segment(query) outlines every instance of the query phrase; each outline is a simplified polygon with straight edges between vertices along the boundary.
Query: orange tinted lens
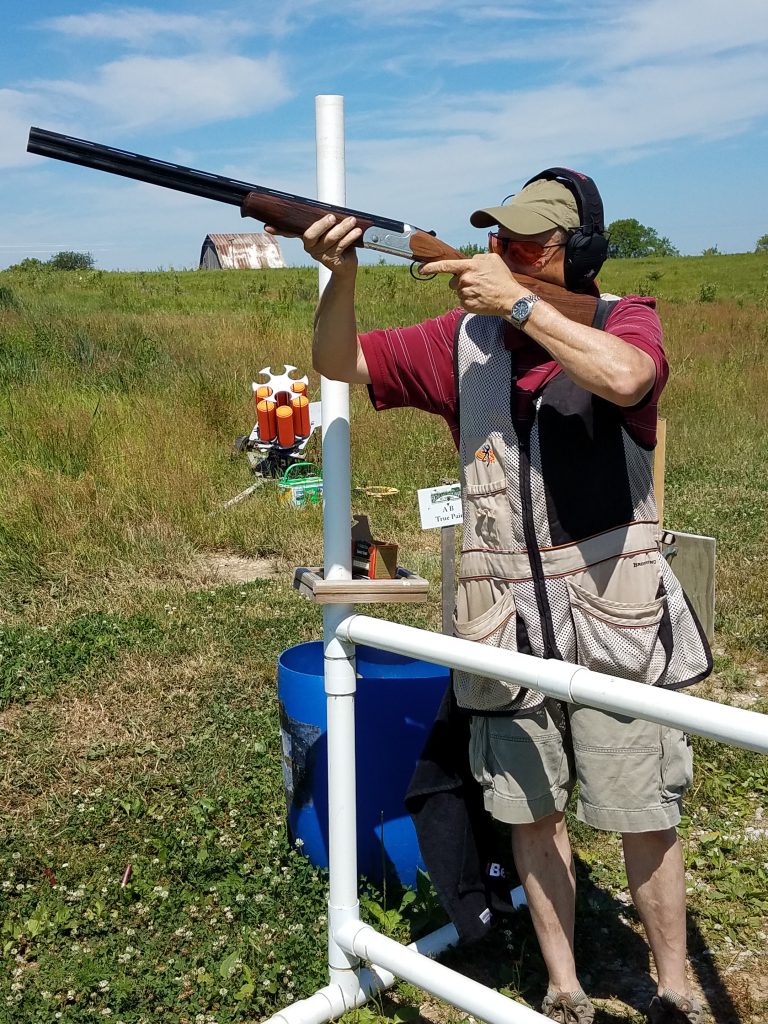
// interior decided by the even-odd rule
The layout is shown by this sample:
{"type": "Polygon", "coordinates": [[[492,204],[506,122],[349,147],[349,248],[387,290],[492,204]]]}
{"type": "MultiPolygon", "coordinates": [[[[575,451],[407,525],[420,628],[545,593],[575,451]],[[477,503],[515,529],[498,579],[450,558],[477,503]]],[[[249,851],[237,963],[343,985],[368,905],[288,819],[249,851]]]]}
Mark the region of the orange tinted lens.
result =
{"type": "Polygon", "coordinates": [[[509,240],[507,244],[507,253],[508,257],[515,262],[526,264],[533,264],[541,257],[544,247],[534,242],[526,242],[509,240]]]}
{"type": "Polygon", "coordinates": [[[528,242],[502,237],[491,231],[488,236],[490,252],[506,257],[515,262],[529,265],[535,263],[540,257],[545,247],[535,242],[528,242]]]}

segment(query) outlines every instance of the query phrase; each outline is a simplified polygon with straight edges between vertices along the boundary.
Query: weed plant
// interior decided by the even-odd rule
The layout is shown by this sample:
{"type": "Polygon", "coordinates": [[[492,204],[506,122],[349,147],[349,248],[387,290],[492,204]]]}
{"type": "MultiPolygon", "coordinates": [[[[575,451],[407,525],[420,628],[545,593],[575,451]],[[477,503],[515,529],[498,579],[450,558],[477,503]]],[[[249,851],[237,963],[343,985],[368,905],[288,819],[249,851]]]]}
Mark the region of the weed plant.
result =
{"type": "MultiPolygon", "coordinates": [[[[325,879],[287,842],[274,666],[282,649],[322,635],[321,612],[291,592],[291,568],[323,558],[320,511],[286,506],[270,483],[249,500],[222,512],[222,504],[253,481],[246,461],[232,446],[254,423],[250,386],[261,367],[293,363],[309,375],[313,400],[320,384],[310,369],[309,334],[317,286],[313,269],[251,273],[0,273],[0,738],[4,763],[0,779],[0,1022],[221,1024],[262,1018],[325,982],[325,879]],[[273,579],[222,587],[210,568],[216,554],[267,558],[283,572],[273,579]]],[[[603,288],[658,294],[672,372],[661,410],[668,423],[665,526],[718,538],[716,672],[700,694],[766,711],[768,588],[766,504],[768,452],[768,262],[763,255],[608,263],[603,288]]],[[[764,757],[696,740],[698,770],[681,831],[685,843],[694,972],[727,1019],[761,1019],[761,956],[768,934],[766,808],[768,771],[764,757]]],[[[457,477],[456,456],[443,423],[415,411],[374,414],[362,389],[351,390],[353,508],[367,513],[377,534],[399,542],[402,562],[438,584],[440,537],[419,529],[415,490],[457,477]],[[399,489],[392,498],[378,502],[360,489],[379,484],[399,489]]],[[[571,823],[577,847],[580,895],[577,943],[587,964],[608,960],[604,972],[583,971],[597,997],[619,994],[630,1007],[641,1006],[648,963],[621,866],[618,840],[571,823]]],[[[541,967],[528,920],[521,916],[487,944],[450,954],[447,961],[533,1004],[540,995],[541,967]]],[[[442,282],[415,284],[403,267],[361,269],[360,328],[410,322],[443,312],[453,298],[442,282]]],[[[367,892],[363,913],[400,939],[437,921],[434,897],[424,883],[417,894],[367,892]]],[[[427,605],[380,606],[378,614],[439,629],[439,585],[427,605]]],[[[411,1020],[424,996],[403,984],[394,1019],[411,1020]]],[[[313,439],[308,456],[320,461],[319,443],[313,439]]]]}

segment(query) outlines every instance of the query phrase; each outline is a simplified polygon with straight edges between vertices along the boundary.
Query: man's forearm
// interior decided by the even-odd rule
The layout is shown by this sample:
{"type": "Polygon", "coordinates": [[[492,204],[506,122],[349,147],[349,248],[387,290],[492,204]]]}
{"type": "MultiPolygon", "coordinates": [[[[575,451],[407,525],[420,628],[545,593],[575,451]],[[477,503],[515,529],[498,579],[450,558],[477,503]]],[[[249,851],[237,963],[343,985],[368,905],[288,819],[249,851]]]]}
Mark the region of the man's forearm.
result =
{"type": "Polygon", "coordinates": [[[327,378],[353,383],[370,383],[367,367],[358,343],[355,307],[355,274],[332,274],[319,302],[315,316],[312,354],[314,368],[327,378]]]}
{"type": "Polygon", "coordinates": [[[572,380],[580,386],[620,406],[628,407],[636,404],[645,396],[654,384],[656,371],[654,362],[647,353],[608,333],[569,320],[546,302],[538,302],[524,327],[525,333],[549,352],[572,380]]]}

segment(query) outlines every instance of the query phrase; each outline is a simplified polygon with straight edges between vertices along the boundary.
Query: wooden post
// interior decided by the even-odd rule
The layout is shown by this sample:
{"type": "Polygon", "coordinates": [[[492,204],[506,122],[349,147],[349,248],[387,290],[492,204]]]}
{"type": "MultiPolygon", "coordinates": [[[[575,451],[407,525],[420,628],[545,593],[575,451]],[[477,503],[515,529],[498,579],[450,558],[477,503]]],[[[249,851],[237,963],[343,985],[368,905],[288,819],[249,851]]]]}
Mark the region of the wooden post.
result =
{"type": "Polygon", "coordinates": [[[654,451],[653,472],[653,483],[660,528],[663,522],[664,500],[665,466],[666,442],[666,418],[660,416],[657,420],[657,443],[654,451]]]}
{"type": "Polygon", "coordinates": [[[453,635],[453,614],[455,598],[455,525],[441,527],[441,589],[442,611],[442,631],[444,635],[453,635]]]}

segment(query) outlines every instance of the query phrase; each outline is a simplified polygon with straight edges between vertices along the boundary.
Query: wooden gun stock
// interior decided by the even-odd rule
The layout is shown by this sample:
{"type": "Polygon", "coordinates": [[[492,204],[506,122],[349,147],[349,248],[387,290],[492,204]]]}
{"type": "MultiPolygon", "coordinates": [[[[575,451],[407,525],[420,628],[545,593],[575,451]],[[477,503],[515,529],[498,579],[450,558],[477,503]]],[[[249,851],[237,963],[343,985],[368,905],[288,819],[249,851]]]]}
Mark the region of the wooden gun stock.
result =
{"type": "Polygon", "coordinates": [[[372,229],[380,228],[382,233],[395,230],[404,237],[399,255],[423,263],[435,259],[464,259],[463,254],[431,233],[418,229],[408,229],[407,225],[389,221],[366,214],[316,202],[311,206],[300,197],[280,196],[253,191],[246,196],[241,205],[241,216],[254,218],[289,234],[301,235],[325,212],[333,212],[340,218],[344,216],[354,216],[363,234],[355,244],[361,248],[374,248],[366,234],[372,229]]]}
{"type": "Polygon", "coordinates": [[[598,296],[594,295],[572,292],[559,286],[523,275],[515,273],[514,278],[525,287],[558,310],[562,315],[575,322],[588,326],[592,325],[597,307],[598,296]]]}

